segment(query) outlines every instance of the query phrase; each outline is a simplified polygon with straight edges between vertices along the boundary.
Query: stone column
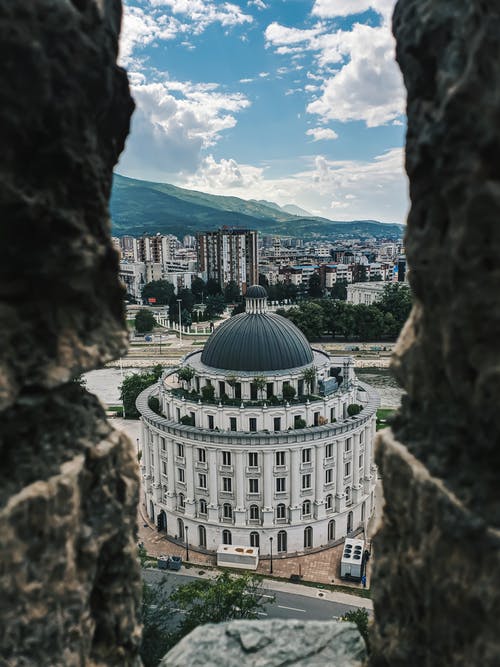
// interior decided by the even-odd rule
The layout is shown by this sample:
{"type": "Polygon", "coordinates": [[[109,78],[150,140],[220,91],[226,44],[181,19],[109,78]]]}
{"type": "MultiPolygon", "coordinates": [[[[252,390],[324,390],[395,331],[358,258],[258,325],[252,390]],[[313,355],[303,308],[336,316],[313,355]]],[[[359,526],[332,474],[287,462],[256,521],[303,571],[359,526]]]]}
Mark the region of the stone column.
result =
{"type": "Polygon", "coordinates": [[[301,476],[300,469],[300,449],[296,448],[290,451],[290,471],[288,479],[291,488],[290,489],[291,504],[290,509],[290,520],[292,523],[297,522],[300,518],[300,511],[301,513],[300,502],[301,476]]]}
{"type": "Polygon", "coordinates": [[[315,506],[315,515],[318,520],[322,519],[326,517],[326,512],[324,500],[324,494],[325,472],[323,464],[324,458],[324,445],[322,444],[314,446],[313,451],[315,471],[315,490],[314,488],[315,498],[314,502],[315,506]]]}
{"type": "Polygon", "coordinates": [[[208,459],[209,481],[209,494],[208,517],[208,521],[218,521],[218,499],[217,476],[217,452],[213,449],[208,449],[208,459]]]}
{"type": "Polygon", "coordinates": [[[345,507],[344,478],[344,456],[345,440],[339,439],[336,443],[336,484],[335,507],[336,512],[341,512],[345,507]]]}
{"type": "Polygon", "coordinates": [[[246,522],[245,492],[244,455],[244,451],[237,451],[235,454],[235,476],[234,480],[235,484],[236,502],[236,507],[234,513],[235,525],[240,526],[245,526],[246,522]]]}
{"type": "Polygon", "coordinates": [[[353,479],[352,494],[353,502],[356,503],[360,500],[363,493],[363,485],[360,484],[359,453],[360,453],[360,438],[359,433],[353,433],[353,440],[352,465],[353,476],[352,479],[353,479]]]}
{"type": "Polygon", "coordinates": [[[194,475],[195,473],[193,459],[193,446],[185,444],[185,458],[186,464],[185,468],[186,488],[185,511],[185,517],[195,517],[194,475]]]}
{"type": "Polygon", "coordinates": [[[176,505],[175,494],[175,444],[169,436],[166,440],[167,460],[167,497],[166,501],[167,507],[170,511],[174,510],[176,505]]]}
{"type": "Polygon", "coordinates": [[[274,492],[273,467],[273,452],[265,450],[262,457],[263,475],[263,505],[264,505],[262,513],[263,517],[263,527],[271,527],[274,522],[273,497],[274,492]]]}
{"type": "Polygon", "coordinates": [[[365,436],[364,469],[364,493],[366,494],[370,492],[371,481],[372,477],[372,468],[373,446],[372,425],[370,424],[367,428],[365,432],[365,436]]]}
{"type": "Polygon", "coordinates": [[[145,479],[146,483],[145,485],[147,489],[147,487],[151,478],[151,452],[150,441],[151,433],[149,428],[143,424],[143,457],[142,455],[145,471],[145,479]]]}
{"type": "Polygon", "coordinates": [[[161,467],[159,449],[159,434],[155,432],[152,432],[152,442],[153,470],[153,495],[155,503],[157,503],[162,500],[161,473],[161,467]]]}

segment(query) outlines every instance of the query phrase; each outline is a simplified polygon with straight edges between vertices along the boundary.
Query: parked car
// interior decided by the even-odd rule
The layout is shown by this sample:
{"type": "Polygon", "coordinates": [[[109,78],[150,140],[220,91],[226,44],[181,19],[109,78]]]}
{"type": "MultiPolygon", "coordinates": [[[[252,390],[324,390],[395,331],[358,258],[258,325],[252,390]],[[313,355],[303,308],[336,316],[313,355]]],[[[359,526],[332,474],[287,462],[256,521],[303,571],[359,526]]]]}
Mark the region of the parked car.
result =
{"type": "Polygon", "coordinates": [[[172,556],[160,555],[157,560],[158,569],[180,570],[182,563],[182,558],[179,556],[172,556]]]}

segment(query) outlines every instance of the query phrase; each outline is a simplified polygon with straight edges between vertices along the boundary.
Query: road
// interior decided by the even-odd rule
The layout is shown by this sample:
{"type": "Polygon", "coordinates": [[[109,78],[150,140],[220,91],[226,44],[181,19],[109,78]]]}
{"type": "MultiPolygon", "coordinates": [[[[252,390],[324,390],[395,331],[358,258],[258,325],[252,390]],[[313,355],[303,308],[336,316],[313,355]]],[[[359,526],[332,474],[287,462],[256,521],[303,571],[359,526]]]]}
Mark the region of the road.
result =
{"type": "MultiPolygon", "coordinates": [[[[280,591],[272,591],[266,588],[264,581],[264,588],[265,596],[271,600],[274,595],[276,602],[267,604],[259,615],[263,618],[274,618],[308,620],[331,620],[353,610],[356,606],[342,604],[317,597],[306,596],[280,591]]],[[[164,591],[167,595],[177,586],[201,579],[199,577],[176,574],[172,572],[165,573],[152,570],[146,570],[142,573],[147,584],[158,585],[162,580],[166,580],[164,591]]]]}

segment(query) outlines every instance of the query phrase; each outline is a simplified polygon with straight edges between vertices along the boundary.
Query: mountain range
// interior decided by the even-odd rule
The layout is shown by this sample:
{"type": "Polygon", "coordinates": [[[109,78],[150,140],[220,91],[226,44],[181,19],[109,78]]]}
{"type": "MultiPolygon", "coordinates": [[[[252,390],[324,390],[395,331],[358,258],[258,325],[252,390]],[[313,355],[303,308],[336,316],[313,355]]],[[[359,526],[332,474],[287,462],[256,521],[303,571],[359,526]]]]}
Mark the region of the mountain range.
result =
{"type": "Polygon", "coordinates": [[[303,209],[292,204],[282,207],[272,202],[261,200],[246,200],[235,197],[212,195],[163,183],[157,183],[129,178],[115,173],[110,204],[112,223],[112,234],[116,236],[151,234],[173,234],[180,238],[187,234],[195,234],[201,231],[212,230],[222,226],[255,229],[264,234],[309,238],[313,237],[334,240],[349,238],[374,238],[399,239],[403,234],[404,225],[383,223],[374,220],[336,221],[314,216],[303,209]]]}

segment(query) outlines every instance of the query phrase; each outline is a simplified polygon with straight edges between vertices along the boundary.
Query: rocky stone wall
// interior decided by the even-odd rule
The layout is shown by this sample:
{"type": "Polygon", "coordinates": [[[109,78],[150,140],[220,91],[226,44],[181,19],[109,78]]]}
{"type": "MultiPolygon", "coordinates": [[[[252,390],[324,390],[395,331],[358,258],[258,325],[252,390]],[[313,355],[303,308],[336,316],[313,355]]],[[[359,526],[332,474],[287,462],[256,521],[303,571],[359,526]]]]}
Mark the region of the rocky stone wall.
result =
{"type": "Polygon", "coordinates": [[[415,306],[396,348],[393,367],[407,393],[392,432],[383,433],[378,442],[377,460],[383,478],[386,503],[382,525],[375,541],[376,560],[373,581],[376,620],[373,665],[500,665],[500,641],[495,631],[500,610],[500,596],[496,582],[500,575],[500,511],[498,478],[500,465],[500,268],[500,39],[500,7],[496,1],[457,1],[398,0],[392,25],[397,39],[397,56],[408,92],[408,125],[406,160],[412,204],[407,226],[406,247],[415,306]]]}
{"type": "Polygon", "coordinates": [[[117,0],[0,0],[0,147],[0,249],[0,461],[0,663],[11,666],[139,665],[140,628],[136,619],[141,590],[135,540],[138,491],[137,463],[128,439],[112,430],[97,400],[71,379],[125,352],[126,340],[117,257],[110,243],[108,205],[113,167],[124,144],[133,107],[125,73],[115,65],[122,4],[117,0]]]}

